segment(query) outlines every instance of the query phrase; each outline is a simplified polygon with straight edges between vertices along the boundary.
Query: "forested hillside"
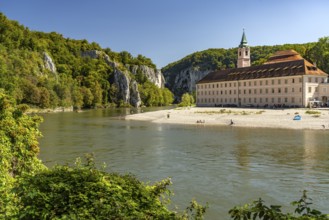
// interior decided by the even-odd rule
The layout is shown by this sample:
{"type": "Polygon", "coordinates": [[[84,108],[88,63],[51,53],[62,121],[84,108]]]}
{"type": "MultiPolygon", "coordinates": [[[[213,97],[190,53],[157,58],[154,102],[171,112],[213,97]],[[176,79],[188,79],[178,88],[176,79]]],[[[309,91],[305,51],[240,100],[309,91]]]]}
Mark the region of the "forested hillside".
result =
{"type": "MultiPolygon", "coordinates": [[[[175,95],[177,99],[183,94],[187,92],[192,93],[195,89],[195,83],[210,72],[219,69],[236,68],[237,58],[237,48],[232,48],[230,49],[210,49],[194,53],[185,57],[180,60],[167,65],[166,67],[162,68],[162,71],[166,80],[166,85],[175,95]]],[[[251,57],[252,65],[260,65],[266,61],[275,51],[284,50],[292,49],[300,53],[303,57],[312,62],[316,62],[318,67],[328,73],[329,73],[329,40],[328,36],[323,38],[320,38],[318,42],[301,44],[290,44],[270,46],[255,46],[251,47],[251,57]]]]}
{"type": "Polygon", "coordinates": [[[32,31],[16,22],[8,19],[0,12],[0,88],[4,88],[6,92],[14,97],[17,103],[25,103],[36,107],[47,108],[60,106],[64,107],[73,106],[78,108],[85,107],[106,106],[111,105],[115,106],[144,105],[148,106],[167,105],[172,102],[172,93],[163,87],[161,72],[156,70],[155,66],[150,59],[140,55],[134,57],[126,51],[117,53],[108,48],[102,49],[96,42],[90,43],[86,40],[76,40],[65,38],[60,34],[53,32],[47,33],[32,31]],[[157,83],[151,81],[152,79],[161,81],[157,83]]]}

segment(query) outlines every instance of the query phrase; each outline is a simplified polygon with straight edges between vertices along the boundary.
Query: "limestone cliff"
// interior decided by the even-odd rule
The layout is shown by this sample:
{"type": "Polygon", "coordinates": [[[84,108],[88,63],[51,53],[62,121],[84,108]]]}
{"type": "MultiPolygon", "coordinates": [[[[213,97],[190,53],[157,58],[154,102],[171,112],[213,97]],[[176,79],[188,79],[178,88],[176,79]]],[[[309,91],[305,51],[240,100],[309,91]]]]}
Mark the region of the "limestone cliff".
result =
{"type": "Polygon", "coordinates": [[[150,82],[154,83],[157,87],[161,88],[165,88],[164,87],[165,82],[164,77],[160,70],[156,70],[147,66],[143,65],[137,66],[139,65],[134,65],[132,66],[126,65],[127,69],[129,69],[130,70],[132,74],[136,75],[139,71],[140,72],[146,76],[150,82]]]}
{"type": "Polygon", "coordinates": [[[129,65],[123,66],[123,65],[112,60],[108,55],[101,51],[91,50],[93,51],[86,51],[81,53],[81,56],[86,57],[90,57],[94,59],[101,57],[105,60],[106,63],[114,69],[113,79],[112,77],[111,83],[115,85],[118,91],[117,99],[129,104],[135,107],[140,107],[142,102],[140,96],[138,88],[138,83],[133,79],[132,75],[136,75],[138,73],[145,75],[149,81],[150,81],[160,88],[164,88],[164,78],[160,70],[155,70],[147,66],[141,65],[129,65]]]}
{"type": "Polygon", "coordinates": [[[180,101],[182,94],[187,93],[185,92],[192,93],[195,91],[195,87],[196,83],[209,73],[213,71],[214,70],[202,70],[201,71],[199,67],[194,67],[190,66],[177,72],[165,72],[163,73],[166,83],[166,87],[168,88],[174,93],[176,101],[180,101]]]}
{"type": "Polygon", "coordinates": [[[49,54],[45,52],[43,53],[43,57],[45,68],[53,73],[56,73],[56,66],[53,61],[49,54]]]}

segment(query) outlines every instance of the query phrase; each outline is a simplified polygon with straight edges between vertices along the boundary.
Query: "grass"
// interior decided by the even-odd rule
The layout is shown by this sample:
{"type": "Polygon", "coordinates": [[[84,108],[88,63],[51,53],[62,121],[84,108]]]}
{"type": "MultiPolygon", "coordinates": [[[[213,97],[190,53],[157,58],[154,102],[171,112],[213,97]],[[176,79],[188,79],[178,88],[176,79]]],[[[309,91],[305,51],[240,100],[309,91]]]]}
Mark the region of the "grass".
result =
{"type": "Polygon", "coordinates": [[[312,110],[308,110],[304,113],[307,114],[315,115],[319,115],[322,113],[319,111],[312,110]]]}
{"type": "Polygon", "coordinates": [[[235,111],[223,109],[222,109],[218,111],[197,111],[194,113],[201,114],[207,114],[211,115],[216,114],[226,114],[243,115],[260,114],[261,114],[265,112],[264,110],[263,110],[255,112],[249,111],[235,111]]]}

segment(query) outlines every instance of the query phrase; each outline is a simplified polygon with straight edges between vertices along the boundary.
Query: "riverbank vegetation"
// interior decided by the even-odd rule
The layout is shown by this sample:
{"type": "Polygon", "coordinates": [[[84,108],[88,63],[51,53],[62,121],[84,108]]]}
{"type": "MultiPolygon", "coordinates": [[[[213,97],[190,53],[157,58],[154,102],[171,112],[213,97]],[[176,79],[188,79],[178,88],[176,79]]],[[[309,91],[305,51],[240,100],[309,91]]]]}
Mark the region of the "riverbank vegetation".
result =
{"type": "Polygon", "coordinates": [[[278,205],[273,205],[267,206],[261,198],[249,204],[245,204],[244,206],[237,206],[231,209],[229,213],[232,219],[236,220],[240,220],[244,219],[249,220],[253,219],[266,220],[329,220],[329,214],[323,214],[318,210],[311,208],[312,201],[307,195],[305,189],[300,199],[291,203],[291,205],[295,207],[294,213],[286,213],[282,212],[282,206],[278,205]]]}

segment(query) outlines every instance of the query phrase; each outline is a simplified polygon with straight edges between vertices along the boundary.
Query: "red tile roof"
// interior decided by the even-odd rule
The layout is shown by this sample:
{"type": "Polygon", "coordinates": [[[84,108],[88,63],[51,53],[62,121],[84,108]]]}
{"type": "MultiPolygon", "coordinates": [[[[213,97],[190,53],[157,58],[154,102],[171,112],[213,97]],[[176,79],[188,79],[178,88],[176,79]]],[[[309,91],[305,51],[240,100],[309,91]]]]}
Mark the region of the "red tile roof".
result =
{"type": "Polygon", "coordinates": [[[279,51],[269,58],[267,62],[259,66],[255,66],[239,68],[223,70],[215,71],[210,73],[198,82],[197,84],[201,83],[205,83],[221,81],[229,81],[244,80],[264,78],[281,77],[287,76],[306,75],[310,75],[327,76],[327,74],[306,60],[295,51],[293,50],[287,50],[285,51],[279,51]]]}

